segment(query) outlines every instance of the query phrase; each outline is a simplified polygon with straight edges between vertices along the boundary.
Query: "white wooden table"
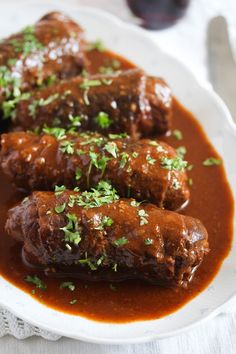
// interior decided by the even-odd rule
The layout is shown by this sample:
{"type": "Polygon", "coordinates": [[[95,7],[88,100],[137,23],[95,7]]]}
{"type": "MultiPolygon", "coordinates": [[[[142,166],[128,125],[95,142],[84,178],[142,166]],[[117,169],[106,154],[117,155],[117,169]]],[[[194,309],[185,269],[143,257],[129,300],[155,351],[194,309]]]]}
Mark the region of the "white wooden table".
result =
{"type": "MultiPolygon", "coordinates": [[[[40,338],[34,337],[21,341],[9,336],[0,338],[0,354],[32,354],[30,353],[39,354],[70,354],[74,353],[87,354],[146,354],[214,354],[232,354],[236,353],[236,304],[232,303],[228,308],[228,313],[220,315],[188,332],[176,337],[144,344],[119,346],[99,345],[84,343],[69,339],[63,338],[55,342],[51,342],[40,338]]],[[[205,64],[206,57],[205,42],[205,35],[207,23],[210,17],[220,14],[226,15],[230,25],[232,40],[236,48],[236,0],[192,0],[192,5],[185,19],[174,27],[164,31],[150,33],[154,40],[167,51],[178,57],[197,73],[202,79],[207,79],[207,70],[205,64]],[[194,47],[192,44],[194,40],[194,47]]],[[[95,6],[110,11],[128,21],[132,21],[132,17],[125,5],[125,0],[59,0],[62,1],[69,1],[80,5],[95,6]]]]}

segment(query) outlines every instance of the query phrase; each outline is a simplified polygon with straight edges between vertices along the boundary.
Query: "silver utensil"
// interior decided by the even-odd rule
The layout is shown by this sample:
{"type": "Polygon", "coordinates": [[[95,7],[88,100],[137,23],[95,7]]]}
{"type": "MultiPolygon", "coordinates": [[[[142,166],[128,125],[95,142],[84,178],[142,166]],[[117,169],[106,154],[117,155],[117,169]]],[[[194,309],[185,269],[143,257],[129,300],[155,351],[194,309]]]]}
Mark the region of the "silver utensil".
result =
{"type": "Polygon", "coordinates": [[[233,118],[236,123],[236,65],[231,48],[230,43],[226,19],[222,16],[219,16],[212,19],[209,23],[207,33],[208,62],[208,69],[210,82],[211,82],[214,89],[221,97],[225,102],[231,112],[233,118]]]}

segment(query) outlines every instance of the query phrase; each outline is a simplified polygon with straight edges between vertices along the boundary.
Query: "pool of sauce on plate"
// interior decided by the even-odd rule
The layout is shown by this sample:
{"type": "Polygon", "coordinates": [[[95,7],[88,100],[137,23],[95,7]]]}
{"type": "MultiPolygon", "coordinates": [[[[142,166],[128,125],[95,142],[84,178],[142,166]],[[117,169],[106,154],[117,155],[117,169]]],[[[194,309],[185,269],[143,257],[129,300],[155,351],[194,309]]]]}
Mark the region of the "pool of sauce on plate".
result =
{"type": "MultiPolygon", "coordinates": [[[[180,129],[183,135],[183,139],[179,141],[171,135],[160,138],[175,147],[185,146],[187,150],[186,159],[195,167],[187,173],[194,183],[190,186],[191,194],[191,199],[189,204],[182,212],[187,215],[199,218],[208,230],[209,236],[210,251],[197,271],[193,280],[186,289],[177,288],[171,289],[163,288],[138,281],[130,281],[113,284],[105,282],[94,283],[66,278],[55,279],[46,277],[41,273],[36,274],[48,285],[45,291],[36,288],[24,280],[27,275],[35,275],[34,271],[23,264],[21,257],[21,246],[5,234],[4,227],[8,208],[18,201],[22,199],[23,195],[15,191],[0,171],[0,274],[9,281],[29,294],[42,303],[57,310],[76,315],[80,315],[94,320],[119,323],[141,320],[157,319],[177,310],[201,292],[207,287],[218,271],[224,259],[228,255],[232,240],[233,208],[233,198],[225,174],[223,166],[203,167],[202,162],[209,157],[218,157],[203,131],[191,113],[189,112],[175,100],[174,107],[173,129],[180,129]],[[72,280],[76,286],[76,290],[60,289],[61,282],[72,280]]],[[[108,52],[93,51],[88,54],[90,62],[89,71],[95,74],[101,66],[117,66],[116,58],[120,63],[120,69],[126,69],[134,66],[124,59],[108,52]]]]}

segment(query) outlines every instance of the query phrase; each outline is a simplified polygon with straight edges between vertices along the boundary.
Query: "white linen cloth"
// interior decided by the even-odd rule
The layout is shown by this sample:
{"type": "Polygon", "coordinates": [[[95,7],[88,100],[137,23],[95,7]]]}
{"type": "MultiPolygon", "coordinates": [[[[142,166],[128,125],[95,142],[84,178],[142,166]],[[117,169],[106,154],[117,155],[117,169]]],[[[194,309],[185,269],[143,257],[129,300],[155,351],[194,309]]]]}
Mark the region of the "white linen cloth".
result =
{"type": "MultiPolygon", "coordinates": [[[[72,348],[77,348],[76,352],[85,354],[90,353],[117,354],[121,353],[138,354],[147,353],[154,354],[188,354],[192,353],[201,354],[213,354],[224,353],[231,354],[236,353],[236,300],[234,300],[225,307],[224,313],[208,321],[192,330],[177,337],[166,339],[145,344],[120,346],[102,345],[97,345],[70,341],[70,351],[72,354],[72,348]]],[[[236,0],[192,0],[191,5],[184,19],[173,27],[163,31],[154,31],[149,33],[159,46],[186,64],[201,80],[207,80],[206,53],[205,41],[207,24],[210,18],[221,14],[225,15],[228,21],[232,45],[236,51],[236,0]]],[[[7,310],[0,308],[0,337],[6,334],[11,334],[17,338],[22,339],[34,335],[40,336],[44,338],[54,340],[59,338],[59,336],[29,325],[11,314],[7,310]]],[[[74,4],[90,6],[94,6],[113,13],[126,21],[133,22],[134,18],[126,6],[125,0],[59,0],[62,1],[68,1],[74,4]]],[[[65,347],[69,340],[63,339],[58,342],[54,348],[57,354],[64,353],[65,347]]],[[[52,345],[48,343],[46,347],[48,353],[54,353],[52,345]]],[[[24,348],[22,343],[22,350],[26,353],[31,353],[24,348]]],[[[38,351],[36,346],[34,353],[42,353],[43,351],[38,351]]],[[[2,353],[1,348],[1,339],[0,342],[0,353],[2,353]]]]}

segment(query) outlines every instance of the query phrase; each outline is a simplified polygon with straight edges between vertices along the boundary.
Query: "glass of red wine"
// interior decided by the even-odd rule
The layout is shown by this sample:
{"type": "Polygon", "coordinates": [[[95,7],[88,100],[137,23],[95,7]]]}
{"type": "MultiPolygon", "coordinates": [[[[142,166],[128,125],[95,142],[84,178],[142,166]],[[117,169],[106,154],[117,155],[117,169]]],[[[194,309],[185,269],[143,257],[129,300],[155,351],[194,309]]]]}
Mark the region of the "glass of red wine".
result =
{"type": "Polygon", "coordinates": [[[127,0],[128,5],[133,13],[142,20],[143,27],[150,29],[163,29],[173,25],[184,15],[189,4],[191,0],[127,0]]]}

